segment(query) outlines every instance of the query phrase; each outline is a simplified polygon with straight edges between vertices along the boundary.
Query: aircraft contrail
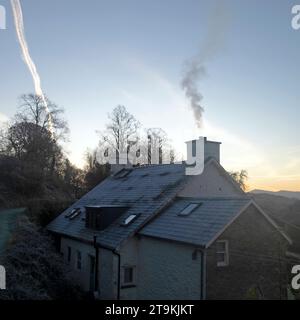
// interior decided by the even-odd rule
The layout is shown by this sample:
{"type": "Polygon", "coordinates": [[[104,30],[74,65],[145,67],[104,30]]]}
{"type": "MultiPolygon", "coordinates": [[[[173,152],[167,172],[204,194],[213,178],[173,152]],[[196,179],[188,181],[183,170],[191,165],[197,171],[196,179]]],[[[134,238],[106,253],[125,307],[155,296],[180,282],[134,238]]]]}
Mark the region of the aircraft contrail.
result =
{"type": "Polygon", "coordinates": [[[33,79],[34,83],[35,91],[36,95],[40,96],[43,102],[45,109],[49,116],[49,130],[52,136],[54,135],[54,131],[52,117],[44,94],[41,87],[41,82],[40,77],[37,71],[35,64],[31,58],[25,36],[24,27],[22,8],[19,0],[11,0],[11,2],[13,13],[16,31],[19,42],[21,48],[24,61],[28,67],[33,79]]]}

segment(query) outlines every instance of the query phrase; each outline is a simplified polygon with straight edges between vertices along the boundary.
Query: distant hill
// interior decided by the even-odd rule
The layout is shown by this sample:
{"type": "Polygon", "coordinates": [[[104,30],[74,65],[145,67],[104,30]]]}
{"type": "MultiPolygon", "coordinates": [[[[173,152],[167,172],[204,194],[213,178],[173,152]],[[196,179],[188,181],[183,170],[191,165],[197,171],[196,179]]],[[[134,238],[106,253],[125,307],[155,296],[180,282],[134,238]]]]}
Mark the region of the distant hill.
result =
{"type": "Polygon", "coordinates": [[[300,200],[300,192],[288,191],[283,190],[276,192],[254,189],[256,190],[253,190],[249,193],[258,194],[269,194],[274,195],[281,196],[289,198],[292,198],[300,200]]]}
{"type": "Polygon", "coordinates": [[[263,208],[268,214],[279,222],[282,221],[300,226],[300,200],[294,197],[288,197],[280,195],[276,192],[263,192],[257,191],[259,192],[250,192],[249,194],[252,196],[259,206],[263,208]]]}
{"type": "Polygon", "coordinates": [[[260,190],[255,190],[249,193],[259,206],[271,217],[276,221],[279,226],[283,228],[293,241],[293,247],[296,252],[300,252],[300,192],[292,192],[286,191],[272,192],[260,190]]]}

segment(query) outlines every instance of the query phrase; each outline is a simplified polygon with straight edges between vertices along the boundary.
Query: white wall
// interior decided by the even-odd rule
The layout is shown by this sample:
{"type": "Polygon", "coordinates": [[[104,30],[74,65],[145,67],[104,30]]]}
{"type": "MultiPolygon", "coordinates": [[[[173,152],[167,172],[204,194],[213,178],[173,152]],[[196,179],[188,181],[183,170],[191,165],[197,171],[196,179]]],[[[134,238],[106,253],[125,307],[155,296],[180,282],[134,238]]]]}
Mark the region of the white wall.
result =
{"type": "Polygon", "coordinates": [[[132,300],[137,299],[137,289],[139,288],[140,282],[139,271],[140,267],[138,259],[139,245],[139,241],[137,237],[133,237],[127,241],[122,247],[120,251],[121,257],[121,282],[120,299],[128,300],[132,300]],[[134,281],[135,287],[125,287],[123,281],[124,277],[123,268],[126,266],[134,267],[134,281]]]}
{"type": "Polygon", "coordinates": [[[236,189],[232,183],[227,180],[221,170],[219,170],[213,162],[211,162],[206,165],[204,170],[201,175],[194,176],[190,176],[188,181],[186,185],[183,190],[179,194],[179,196],[188,197],[206,197],[229,196],[240,196],[243,192],[236,189]]]}
{"type": "MultiPolygon", "coordinates": [[[[149,299],[200,299],[201,293],[201,257],[199,252],[195,261],[192,258],[194,247],[145,237],[140,238],[132,237],[121,247],[120,300],[149,299]],[[131,287],[123,287],[123,266],[130,266],[135,267],[135,286],[131,287]]],[[[95,256],[95,250],[93,246],[66,238],[62,238],[61,245],[61,251],[64,255],[64,258],[67,263],[68,246],[72,247],[72,254],[70,266],[74,273],[75,278],[83,290],[89,291],[90,287],[90,272],[89,255],[95,256]],[[77,271],[76,260],[76,251],[80,249],[82,256],[82,269],[77,271]]],[[[118,257],[108,250],[104,249],[99,249],[99,293],[101,299],[117,299],[118,287],[118,257]]]]}
{"type": "Polygon", "coordinates": [[[90,270],[89,255],[95,256],[95,249],[90,245],[77,241],[72,240],[67,238],[61,238],[61,253],[63,253],[64,259],[67,264],[68,256],[68,247],[71,247],[72,252],[71,257],[70,266],[74,274],[74,278],[76,279],[78,283],[85,291],[89,291],[90,287],[90,270]],[[81,270],[78,270],[76,265],[77,263],[77,250],[81,251],[82,259],[82,266],[81,270]]]}
{"type": "Polygon", "coordinates": [[[139,242],[139,265],[137,295],[137,299],[171,299],[169,300],[183,299],[198,300],[201,296],[201,254],[198,252],[196,261],[192,259],[194,249],[193,247],[166,241],[159,240],[146,237],[142,237],[139,242]]]}
{"type": "MultiPolygon", "coordinates": [[[[95,248],[91,245],[87,244],[67,238],[61,238],[61,253],[63,253],[65,262],[67,262],[68,256],[68,247],[71,247],[72,252],[71,259],[69,264],[73,272],[75,278],[78,284],[83,290],[88,291],[90,290],[90,262],[89,255],[96,257],[95,248]],[[82,266],[81,270],[77,270],[77,250],[81,251],[82,259],[82,266]]],[[[116,258],[112,252],[108,250],[100,248],[98,252],[99,253],[98,270],[99,292],[101,299],[116,299],[117,295],[117,282],[118,262],[116,258]]]]}

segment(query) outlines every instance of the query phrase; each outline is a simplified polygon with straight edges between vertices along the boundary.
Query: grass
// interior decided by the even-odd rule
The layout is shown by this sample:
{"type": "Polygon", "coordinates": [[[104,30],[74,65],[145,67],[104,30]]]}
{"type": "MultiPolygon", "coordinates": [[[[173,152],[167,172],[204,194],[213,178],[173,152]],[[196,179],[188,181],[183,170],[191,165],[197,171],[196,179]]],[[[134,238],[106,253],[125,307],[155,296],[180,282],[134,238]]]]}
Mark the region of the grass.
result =
{"type": "Polygon", "coordinates": [[[0,254],[2,254],[6,247],[9,242],[11,235],[15,228],[18,216],[25,213],[27,209],[23,208],[16,208],[14,209],[10,209],[0,210],[0,254]]]}

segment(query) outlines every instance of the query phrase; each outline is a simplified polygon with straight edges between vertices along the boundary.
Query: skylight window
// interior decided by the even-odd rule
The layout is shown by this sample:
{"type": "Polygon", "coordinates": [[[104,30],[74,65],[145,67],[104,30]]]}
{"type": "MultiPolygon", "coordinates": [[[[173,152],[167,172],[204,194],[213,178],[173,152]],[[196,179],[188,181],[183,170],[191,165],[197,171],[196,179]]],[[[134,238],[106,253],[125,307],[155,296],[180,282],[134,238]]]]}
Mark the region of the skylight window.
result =
{"type": "Polygon", "coordinates": [[[80,215],[81,211],[80,209],[77,211],[71,216],[70,217],[69,219],[72,220],[76,218],[76,217],[80,215]]]}
{"type": "Polygon", "coordinates": [[[79,209],[80,211],[80,208],[75,208],[73,209],[68,213],[65,215],[65,218],[69,218],[75,214],[79,209]]]}
{"type": "Polygon", "coordinates": [[[81,209],[80,208],[76,208],[74,209],[64,217],[69,218],[67,219],[72,220],[76,218],[81,212],[81,209]]]}
{"type": "Polygon", "coordinates": [[[132,214],[130,215],[124,219],[124,220],[121,225],[123,226],[127,226],[133,222],[139,215],[140,214],[132,214]]]}
{"type": "Polygon", "coordinates": [[[123,178],[127,176],[131,171],[132,170],[124,169],[116,173],[115,177],[118,178],[123,178]]]}
{"type": "Polygon", "coordinates": [[[201,205],[201,203],[191,203],[183,209],[178,215],[181,216],[186,216],[190,215],[193,211],[201,205]]]}

